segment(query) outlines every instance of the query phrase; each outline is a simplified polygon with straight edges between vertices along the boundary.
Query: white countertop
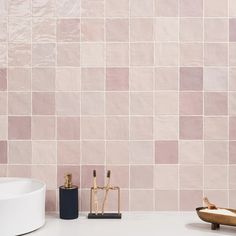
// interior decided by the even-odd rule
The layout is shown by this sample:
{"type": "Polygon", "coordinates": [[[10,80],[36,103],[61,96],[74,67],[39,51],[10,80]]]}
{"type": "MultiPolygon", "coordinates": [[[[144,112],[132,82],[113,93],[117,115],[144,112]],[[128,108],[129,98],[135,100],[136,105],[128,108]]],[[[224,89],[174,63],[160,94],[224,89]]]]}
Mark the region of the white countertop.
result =
{"type": "Polygon", "coordinates": [[[38,230],[26,235],[33,236],[101,236],[122,236],[120,235],[129,236],[141,236],[145,235],[166,236],[170,235],[189,236],[228,235],[236,235],[236,227],[221,226],[220,230],[214,231],[211,230],[211,225],[200,220],[195,212],[157,212],[153,213],[124,213],[121,220],[88,219],[83,215],[75,220],[63,220],[59,219],[57,214],[47,214],[45,226],[38,230]]]}

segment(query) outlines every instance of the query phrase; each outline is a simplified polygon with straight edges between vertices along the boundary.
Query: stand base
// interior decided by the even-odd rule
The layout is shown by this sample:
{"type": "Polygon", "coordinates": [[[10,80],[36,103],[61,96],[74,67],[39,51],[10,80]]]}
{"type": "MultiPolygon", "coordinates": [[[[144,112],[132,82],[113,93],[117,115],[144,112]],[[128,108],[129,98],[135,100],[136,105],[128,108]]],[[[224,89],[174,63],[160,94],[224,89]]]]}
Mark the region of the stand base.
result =
{"type": "Polygon", "coordinates": [[[97,214],[93,213],[89,213],[88,215],[88,219],[120,219],[122,218],[122,214],[120,213],[105,213],[103,214],[99,213],[97,214]]]}
{"type": "Polygon", "coordinates": [[[216,223],[212,223],[211,225],[211,229],[214,230],[219,230],[220,229],[220,225],[216,223]]]}

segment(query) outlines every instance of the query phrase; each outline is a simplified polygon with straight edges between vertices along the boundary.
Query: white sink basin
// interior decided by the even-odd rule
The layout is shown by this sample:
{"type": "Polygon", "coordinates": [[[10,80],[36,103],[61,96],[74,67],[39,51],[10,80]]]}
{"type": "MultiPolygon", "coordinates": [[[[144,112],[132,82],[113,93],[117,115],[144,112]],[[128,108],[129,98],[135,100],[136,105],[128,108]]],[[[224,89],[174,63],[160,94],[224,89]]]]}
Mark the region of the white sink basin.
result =
{"type": "Polygon", "coordinates": [[[23,234],[33,231],[39,228],[44,225],[45,221],[45,193],[46,187],[45,183],[41,182],[37,180],[24,178],[6,178],[2,177],[4,178],[0,178],[0,236],[11,236],[23,234]]]}

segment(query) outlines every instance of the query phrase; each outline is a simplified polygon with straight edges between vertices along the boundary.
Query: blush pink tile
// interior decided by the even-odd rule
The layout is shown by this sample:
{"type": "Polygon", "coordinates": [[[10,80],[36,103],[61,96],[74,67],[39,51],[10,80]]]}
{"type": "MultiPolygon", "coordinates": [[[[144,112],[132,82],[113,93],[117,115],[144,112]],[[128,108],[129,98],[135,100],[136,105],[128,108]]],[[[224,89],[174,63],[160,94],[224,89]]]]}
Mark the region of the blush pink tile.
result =
{"type": "Polygon", "coordinates": [[[204,146],[205,153],[204,156],[204,160],[205,164],[227,164],[228,160],[228,143],[225,141],[205,141],[204,146]]]}
{"type": "Polygon", "coordinates": [[[129,164],[129,141],[107,141],[106,144],[106,163],[110,165],[122,165],[129,164]]]}
{"type": "Polygon", "coordinates": [[[161,17],[177,17],[178,15],[178,0],[156,0],[155,3],[155,15],[161,17]]]}
{"type": "Polygon", "coordinates": [[[57,167],[57,186],[65,185],[64,184],[64,176],[69,173],[73,174],[72,175],[72,180],[74,185],[80,186],[81,181],[80,178],[80,166],[76,165],[63,165],[65,166],[60,165],[58,166],[57,167]]]}
{"type": "Polygon", "coordinates": [[[6,42],[7,40],[7,33],[8,35],[7,30],[7,20],[3,18],[3,19],[0,20],[0,25],[1,29],[0,36],[0,42],[6,42]]]}
{"type": "MultiPolygon", "coordinates": [[[[3,68],[7,66],[7,48],[7,44],[6,43],[2,44],[4,43],[0,44],[0,66],[3,68]]],[[[10,49],[11,49],[9,46],[9,56],[10,56],[12,57],[8,57],[9,58],[8,61],[10,65],[10,60],[12,64],[12,61],[13,53],[11,50],[11,56],[10,54],[10,49]]]]}
{"type": "Polygon", "coordinates": [[[229,9],[230,7],[229,12],[229,16],[231,17],[235,17],[236,15],[236,2],[233,0],[229,0],[229,9]]]}
{"type": "Polygon", "coordinates": [[[0,92],[0,115],[7,115],[7,92],[0,92]]]}
{"type": "Polygon", "coordinates": [[[80,118],[78,117],[58,117],[57,120],[57,139],[60,140],[79,140],[80,138],[80,118]]]}
{"type": "Polygon", "coordinates": [[[62,42],[76,42],[80,41],[80,20],[78,19],[65,19],[61,18],[63,19],[57,19],[57,41],[62,42]]]}
{"type": "Polygon", "coordinates": [[[9,127],[8,123],[8,119],[7,116],[0,116],[0,131],[1,129],[0,135],[0,139],[2,140],[6,140],[7,138],[8,133],[7,129],[8,131],[8,125],[9,127]]]}
{"type": "Polygon", "coordinates": [[[153,93],[149,92],[132,92],[130,95],[130,114],[133,115],[152,115],[153,113],[153,93]]]}
{"type": "Polygon", "coordinates": [[[1,68],[0,71],[0,91],[5,91],[7,88],[7,69],[5,68],[1,68]]]}
{"type": "Polygon", "coordinates": [[[230,66],[236,66],[236,43],[233,42],[229,44],[229,62],[230,66]]]}
{"type": "Polygon", "coordinates": [[[0,164],[6,164],[8,161],[8,147],[7,149],[8,144],[7,141],[0,141],[0,164]]]}
{"type": "Polygon", "coordinates": [[[82,160],[82,164],[89,165],[96,165],[103,164],[105,161],[105,142],[103,141],[82,141],[81,146],[82,154],[81,158],[82,160]]]}
{"type": "Polygon", "coordinates": [[[147,116],[131,116],[130,121],[130,139],[133,140],[149,140],[153,139],[153,117],[147,116]]]}
{"type": "Polygon", "coordinates": [[[9,116],[8,119],[8,138],[12,140],[13,139],[30,139],[31,137],[31,117],[29,116],[9,116]]]}
{"type": "Polygon", "coordinates": [[[236,166],[232,165],[230,166],[229,167],[229,189],[236,189],[236,182],[235,180],[236,176],[235,172],[236,174],[236,166]]]}
{"type": "Polygon", "coordinates": [[[202,116],[181,116],[180,119],[180,139],[188,140],[192,140],[194,139],[198,140],[203,138],[203,120],[202,116]]]}
{"type": "Polygon", "coordinates": [[[156,141],[155,144],[155,163],[158,164],[177,164],[178,162],[178,142],[176,141],[156,141]]]}
{"type": "Polygon", "coordinates": [[[31,4],[30,0],[21,1],[15,0],[11,0],[8,5],[8,14],[11,16],[30,16],[31,4]]]}
{"type": "Polygon", "coordinates": [[[131,19],[130,24],[130,41],[152,41],[154,37],[154,32],[153,19],[133,18],[135,19],[131,19]]]}
{"type": "Polygon", "coordinates": [[[177,211],[178,209],[178,191],[176,190],[156,190],[155,193],[155,210],[158,211],[177,211]]]}
{"type": "Polygon", "coordinates": [[[7,165],[6,164],[2,164],[1,166],[0,164],[0,176],[3,177],[7,176],[7,165]]]}
{"type": "Polygon", "coordinates": [[[229,120],[229,139],[232,140],[236,140],[236,117],[230,117],[229,120]]]}
{"type": "Polygon", "coordinates": [[[68,165],[72,164],[79,165],[80,163],[80,150],[81,150],[79,141],[58,141],[57,144],[57,160],[59,164],[63,165],[68,164],[68,165]]]}
{"type": "Polygon", "coordinates": [[[110,41],[117,42],[121,41],[122,42],[127,42],[129,39],[129,20],[127,19],[106,19],[106,41],[110,41]]]}
{"type": "Polygon", "coordinates": [[[106,114],[109,115],[128,115],[129,113],[129,96],[128,92],[106,92],[106,114]]]}
{"type": "Polygon", "coordinates": [[[231,208],[235,208],[236,204],[235,198],[236,200],[235,196],[236,198],[236,190],[229,190],[229,207],[231,208]]]}
{"type": "Polygon", "coordinates": [[[179,103],[179,111],[181,115],[202,115],[203,113],[203,93],[201,92],[180,92],[179,99],[180,99],[179,103]]]}
{"type": "Polygon", "coordinates": [[[227,115],[228,113],[228,95],[227,93],[219,92],[213,92],[209,93],[205,93],[204,96],[204,111],[205,115],[227,115]]]}
{"type": "Polygon", "coordinates": [[[31,164],[32,162],[32,146],[31,141],[10,141],[8,145],[9,155],[9,161],[7,161],[11,164],[31,164]]]}
{"type": "Polygon", "coordinates": [[[158,41],[164,41],[162,42],[169,41],[178,41],[179,33],[179,28],[177,18],[171,18],[165,17],[167,18],[161,18],[156,20],[155,29],[156,33],[155,35],[155,39],[158,41]]]}
{"type": "Polygon", "coordinates": [[[35,140],[50,140],[55,139],[56,127],[56,122],[55,117],[51,116],[32,116],[32,139],[35,140]]]}
{"type": "Polygon", "coordinates": [[[91,0],[81,0],[81,16],[84,17],[103,17],[104,15],[104,1],[102,0],[95,0],[97,1],[91,0]]]}
{"type": "Polygon", "coordinates": [[[92,19],[82,19],[81,24],[81,41],[104,41],[104,20],[102,19],[96,19],[90,18],[92,19]]]}
{"type": "Polygon", "coordinates": [[[106,90],[115,91],[125,91],[129,89],[129,69],[127,68],[107,68],[106,71],[106,90]]]}
{"type": "Polygon", "coordinates": [[[124,166],[120,166],[116,165],[117,166],[112,166],[108,165],[106,168],[106,169],[111,171],[111,183],[116,186],[119,186],[121,188],[129,188],[129,167],[128,165],[124,166]]]}
{"type": "Polygon", "coordinates": [[[232,91],[236,91],[236,68],[232,67],[231,69],[230,67],[229,74],[229,89],[232,91]]]}
{"type": "Polygon", "coordinates": [[[51,92],[34,92],[32,95],[32,113],[35,115],[54,115],[55,113],[55,93],[51,92]]]}
{"type": "Polygon", "coordinates": [[[143,17],[147,16],[149,17],[153,16],[154,11],[153,13],[154,4],[152,0],[148,0],[144,1],[140,0],[131,0],[130,3],[130,15],[133,17],[143,17]]]}
{"type": "Polygon", "coordinates": [[[236,115],[236,92],[230,92],[229,95],[229,114],[232,115],[236,115]]]}
{"type": "Polygon", "coordinates": [[[55,14],[55,4],[54,0],[34,0],[32,3],[32,12],[33,16],[40,16],[38,17],[45,16],[54,16],[55,14]]]}
{"type": "Polygon", "coordinates": [[[72,0],[61,0],[56,2],[56,11],[58,16],[67,17],[79,17],[81,12],[81,5],[80,1],[72,0]]]}
{"type": "Polygon", "coordinates": [[[121,0],[118,2],[115,0],[106,0],[106,11],[105,13],[107,17],[128,17],[129,15],[129,0],[121,0]]]}
{"type": "Polygon", "coordinates": [[[95,139],[104,139],[105,133],[105,119],[102,117],[90,116],[92,117],[83,117],[85,116],[81,117],[81,138],[84,139],[94,140],[95,139]]]}
{"type": "Polygon", "coordinates": [[[45,205],[46,212],[55,212],[56,210],[56,191],[54,190],[47,190],[46,193],[46,207],[45,205]]]}
{"type": "Polygon", "coordinates": [[[180,3],[180,16],[185,17],[199,17],[203,16],[203,0],[180,0],[179,5],[180,3]]]}
{"type": "Polygon", "coordinates": [[[217,2],[213,0],[205,0],[204,7],[204,15],[207,17],[224,17],[228,16],[228,0],[218,0],[217,2]]]}
{"type": "Polygon", "coordinates": [[[144,211],[152,211],[154,210],[153,201],[154,203],[153,196],[153,190],[131,190],[130,193],[130,210],[133,211],[139,211],[137,212],[144,211]]]}
{"type": "Polygon", "coordinates": [[[8,165],[8,175],[6,176],[11,177],[19,177],[30,178],[32,177],[31,172],[31,166],[29,165],[8,165]]]}
{"type": "Polygon", "coordinates": [[[228,204],[228,196],[227,191],[223,190],[207,190],[205,191],[204,192],[204,196],[207,196],[210,200],[211,198],[213,202],[219,206],[227,206],[228,204]]]}
{"type": "Polygon", "coordinates": [[[109,140],[128,140],[129,138],[129,121],[128,117],[124,117],[115,116],[111,117],[107,117],[106,122],[106,138],[109,140]]]}
{"type": "Polygon", "coordinates": [[[132,165],[130,168],[130,188],[133,189],[140,189],[138,188],[147,189],[152,189],[153,187],[153,166],[149,165],[132,165]]]}
{"type": "Polygon", "coordinates": [[[229,144],[229,163],[232,164],[236,164],[236,141],[230,141],[229,144]]]}
{"type": "Polygon", "coordinates": [[[155,47],[155,64],[158,66],[166,66],[171,67],[178,66],[179,62],[178,58],[179,56],[179,46],[177,43],[173,42],[161,42],[163,43],[156,44],[155,47]]]}
{"type": "Polygon", "coordinates": [[[236,42],[236,35],[235,31],[236,25],[236,19],[234,18],[232,19],[230,19],[229,22],[229,38],[230,42],[236,42]]]}
{"type": "Polygon", "coordinates": [[[202,190],[180,190],[180,210],[183,211],[193,211],[197,208],[195,207],[202,205],[202,202],[203,194],[202,190]]]}
{"type": "Polygon", "coordinates": [[[203,68],[199,67],[180,67],[180,90],[192,90],[196,91],[204,89],[203,88],[203,68]]]}

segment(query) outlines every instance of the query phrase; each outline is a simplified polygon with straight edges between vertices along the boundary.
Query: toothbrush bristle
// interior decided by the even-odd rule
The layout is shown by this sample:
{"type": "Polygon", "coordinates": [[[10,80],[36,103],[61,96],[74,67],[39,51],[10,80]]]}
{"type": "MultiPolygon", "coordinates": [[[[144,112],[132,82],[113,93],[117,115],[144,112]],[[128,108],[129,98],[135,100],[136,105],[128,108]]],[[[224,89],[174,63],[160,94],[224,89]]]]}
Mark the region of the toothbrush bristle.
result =
{"type": "Polygon", "coordinates": [[[93,177],[96,177],[96,170],[93,170],[93,177]]]}
{"type": "Polygon", "coordinates": [[[111,172],[112,171],[108,170],[107,175],[108,178],[110,178],[111,172]]]}

